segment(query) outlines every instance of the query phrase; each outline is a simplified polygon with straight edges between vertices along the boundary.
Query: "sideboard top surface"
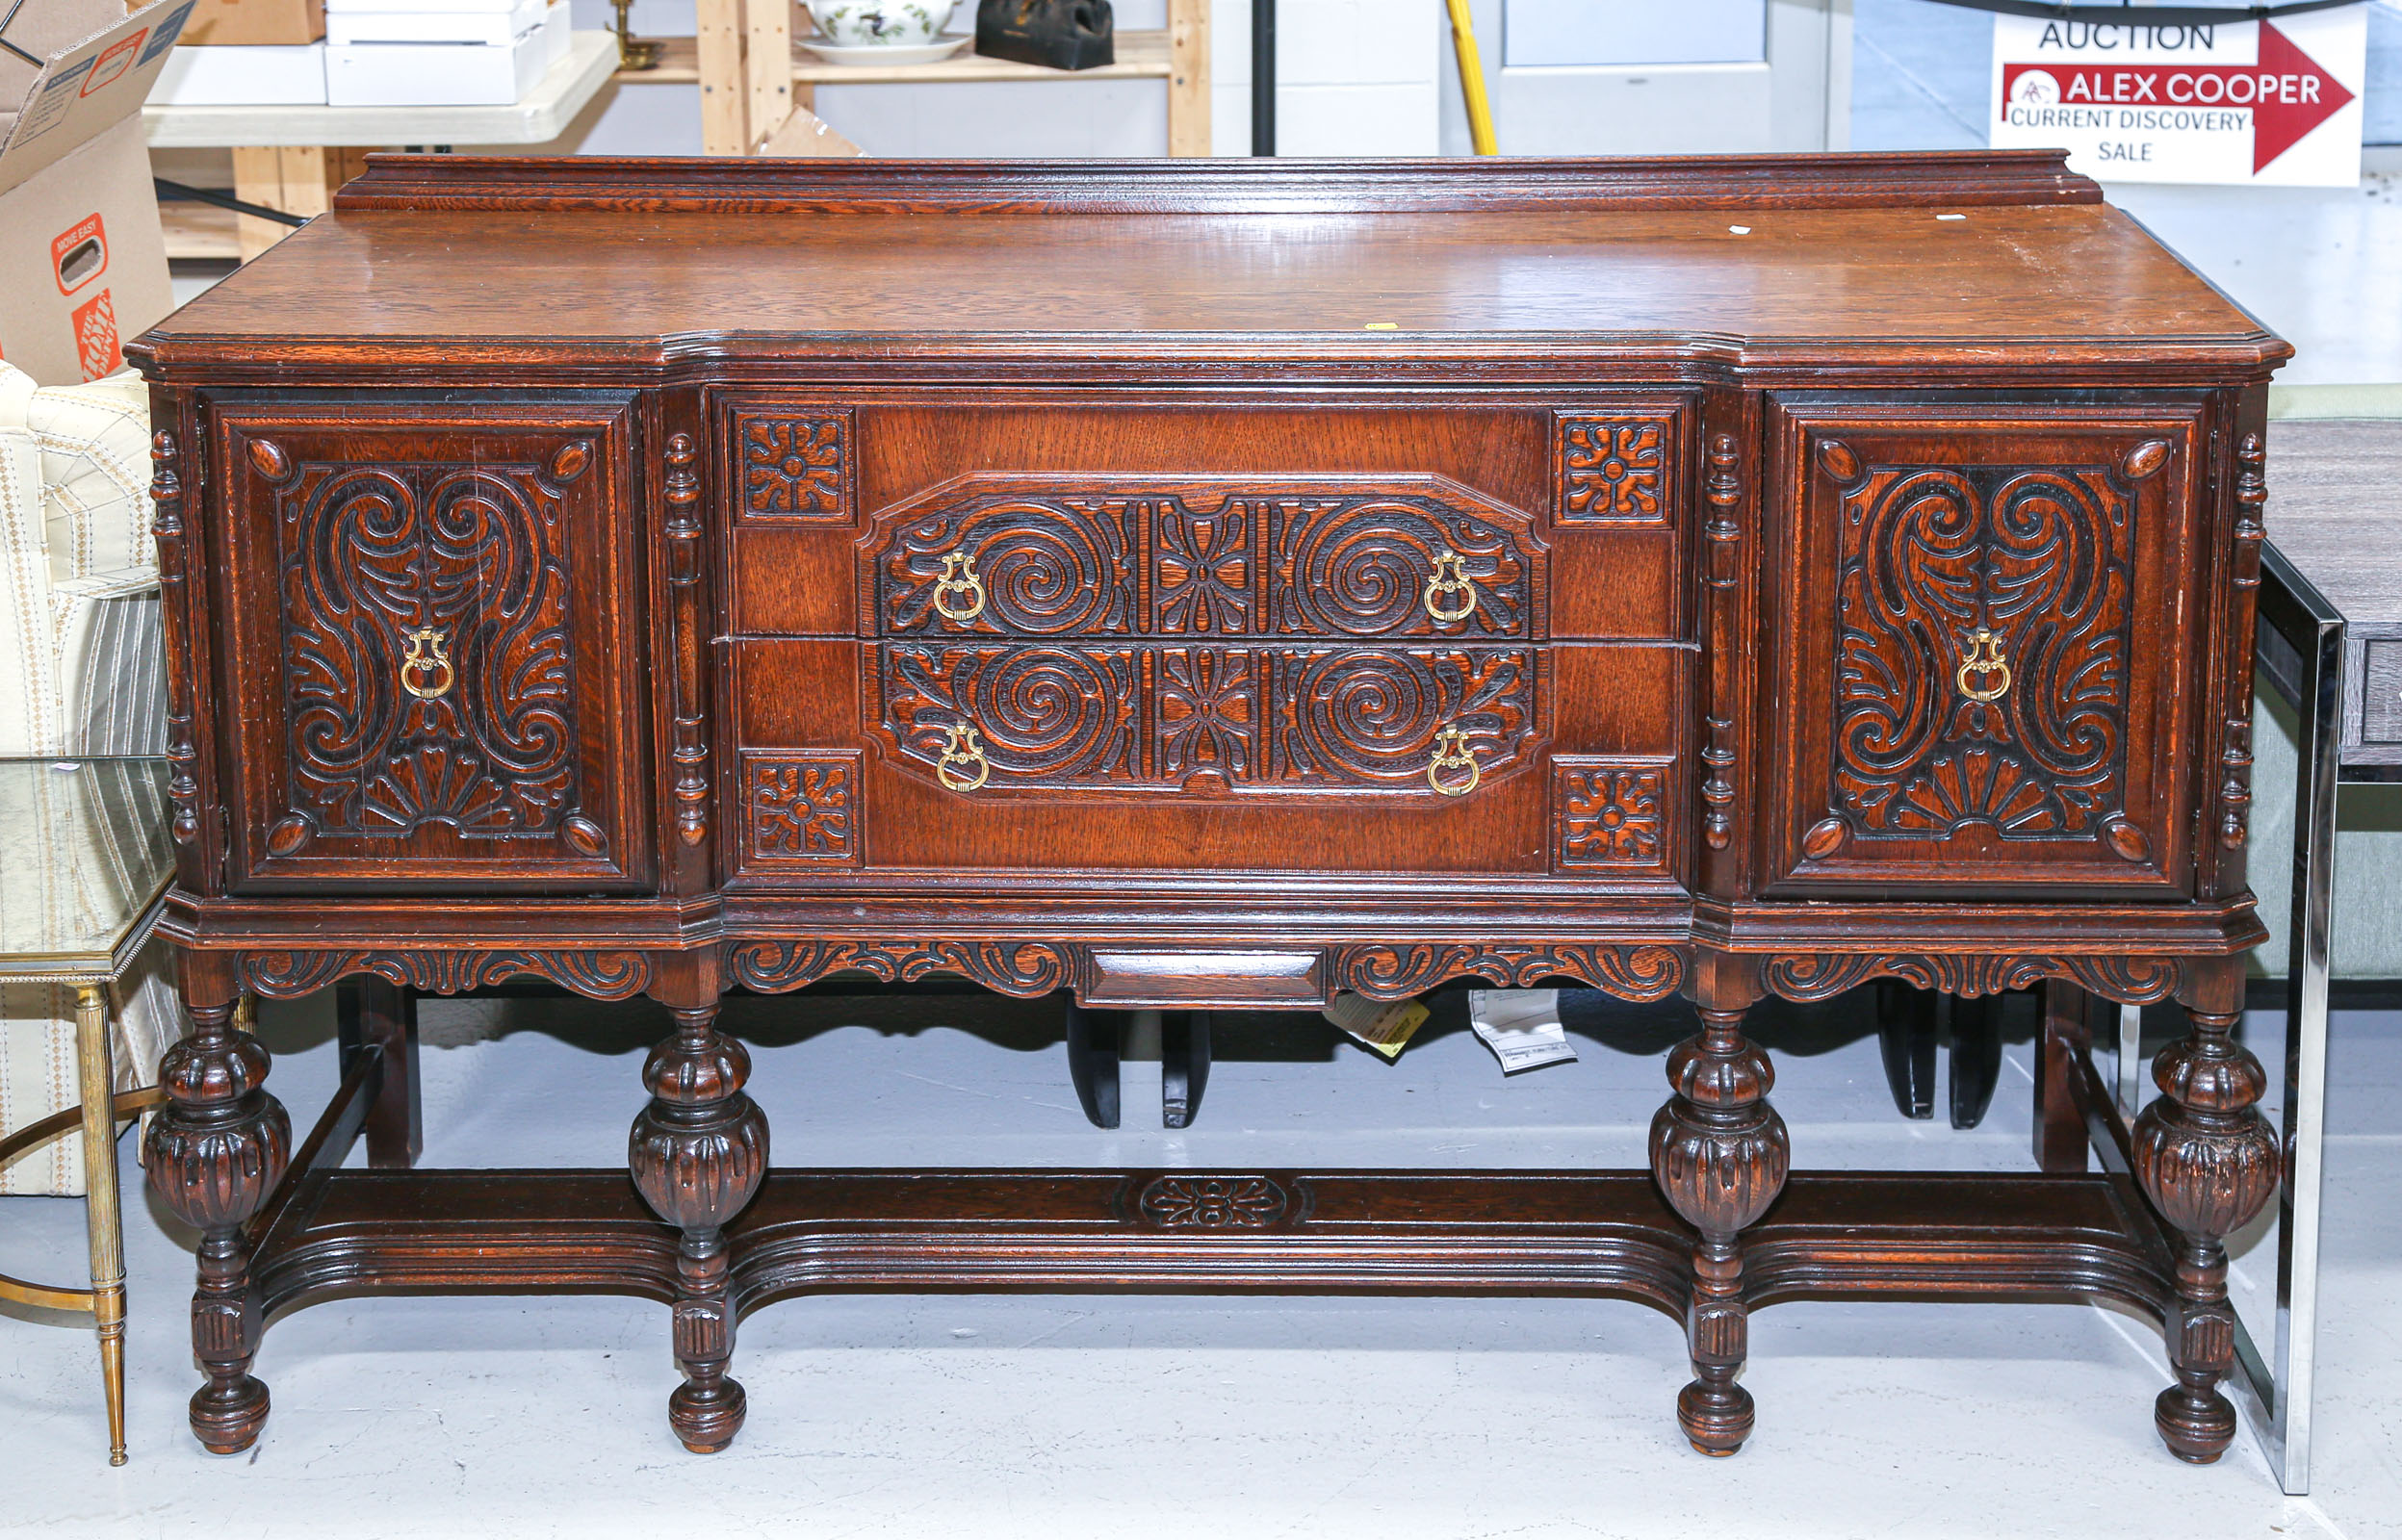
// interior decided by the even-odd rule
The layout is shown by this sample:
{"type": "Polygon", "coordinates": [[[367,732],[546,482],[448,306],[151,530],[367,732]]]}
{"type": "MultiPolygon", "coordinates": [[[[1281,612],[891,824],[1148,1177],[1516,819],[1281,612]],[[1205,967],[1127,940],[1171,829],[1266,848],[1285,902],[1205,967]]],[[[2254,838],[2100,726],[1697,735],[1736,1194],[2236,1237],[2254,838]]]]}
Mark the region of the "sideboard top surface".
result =
{"type": "Polygon", "coordinates": [[[1707,163],[1336,163],[1311,182],[1304,164],[1267,177],[1144,169],[1135,194],[1122,191],[1132,166],[1096,162],[1081,185],[1066,164],[1032,196],[1024,168],[936,163],[822,163],[873,168],[874,185],[786,162],[468,163],[468,158],[382,157],[329,214],[175,314],[146,340],[162,362],[239,339],[625,343],[742,336],[822,340],[904,337],[968,353],[1076,333],[1104,341],[1231,339],[1261,354],[1442,343],[1470,348],[1528,336],[1606,346],[1614,339],[1715,339],[1748,346],[1989,348],[2022,358],[2048,350],[2184,344],[2272,364],[2288,349],[2053,158],[1799,158],[1777,179],[1744,157],[1707,163]],[[1918,172],[1930,161],[1956,173],[1938,186],[1918,172]],[[1662,192],[1659,165],[1682,177],[1662,192]]]}

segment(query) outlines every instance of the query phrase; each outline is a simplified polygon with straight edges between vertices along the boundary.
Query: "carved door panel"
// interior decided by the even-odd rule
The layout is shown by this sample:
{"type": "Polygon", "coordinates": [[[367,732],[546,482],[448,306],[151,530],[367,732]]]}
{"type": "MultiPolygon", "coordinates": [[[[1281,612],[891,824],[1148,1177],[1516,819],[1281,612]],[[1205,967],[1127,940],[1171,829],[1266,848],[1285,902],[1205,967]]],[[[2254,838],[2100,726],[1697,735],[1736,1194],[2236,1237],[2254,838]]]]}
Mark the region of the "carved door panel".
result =
{"type": "Polygon", "coordinates": [[[642,752],[627,588],[633,576],[628,410],[618,401],[529,406],[437,419],[425,407],[349,400],[338,406],[222,410],[216,433],[235,593],[229,676],[247,689],[234,746],[240,800],[232,840],[238,887],[338,880],[622,891],[647,880],[647,838],[640,796],[642,752]]]}
{"type": "Polygon", "coordinates": [[[2205,559],[2196,543],[2196,420],[2176,406],[2129,412],[1784,400],[1777,421],[1785,596],[1777,613],[1771,805],[1765,821],[1772,892],[1958,888],[2185,891],[2189,882],[2188,775],[2178,747],[2193,741],[2192,632],[2205,559]]]}

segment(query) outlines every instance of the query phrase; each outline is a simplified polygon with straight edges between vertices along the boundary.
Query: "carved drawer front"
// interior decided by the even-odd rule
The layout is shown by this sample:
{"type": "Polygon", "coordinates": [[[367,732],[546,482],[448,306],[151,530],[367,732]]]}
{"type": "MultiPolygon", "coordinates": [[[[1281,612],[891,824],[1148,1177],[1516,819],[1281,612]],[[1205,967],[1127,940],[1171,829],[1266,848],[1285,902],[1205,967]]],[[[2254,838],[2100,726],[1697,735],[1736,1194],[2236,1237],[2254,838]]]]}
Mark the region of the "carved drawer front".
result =
{"type": "Polygon", "coordinates": [[[966,476],[879,518],[863,548],[864,661],[870,732],[904,768],[957,792],[1065,791],[1462,796],[1530,761],[1544,729],[1540,601],[1543,555],[1525,516],[1433,476],[1314,482],[1269,477],[1215,482],[1084,476],[1073,495],[1052,494],[1017,477],[966,476]]]}
{"type": "Polygon", "coordinates": [[[643,763],[623,580],[630,573],[626,412],[612,402],[440,421],[378,404],[350,402],[340,416],[281,409],[222,414],[218,432],[237,584],[233,670],[248,690],[235,743],[242,801],[234,841],[239,884],[331,879],[624,889],[646,876],[647,844],[637,793],[643,763]]]}
{"type": "Polygon", "coordinates": [[[1790,405],[1781,424],[1789,594],[1776,669],[1783,674],[1770,863],[1784,889],[1975,887],[2183,888],[2190,817],[2180,817],[2180,745],[2191,743],[2197,634],[2208,617],[2197,602],[2193,422],[2170,408],[2158,415],[1996,408],[1790,405]]]}

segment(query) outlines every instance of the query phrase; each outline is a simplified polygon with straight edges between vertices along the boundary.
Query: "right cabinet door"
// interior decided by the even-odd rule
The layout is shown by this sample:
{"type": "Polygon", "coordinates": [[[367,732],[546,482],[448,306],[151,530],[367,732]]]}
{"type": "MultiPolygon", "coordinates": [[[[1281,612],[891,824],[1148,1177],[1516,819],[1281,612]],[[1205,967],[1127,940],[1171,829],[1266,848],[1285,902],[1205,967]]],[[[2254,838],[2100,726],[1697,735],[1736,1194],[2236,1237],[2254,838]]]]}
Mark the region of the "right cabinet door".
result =
{"type": "Polygon", "coordinates": [[[1776,580],[1770,583],[1765,668],[1771,720],[1765,832],[1767,894],[2033,893],[2189,891],[2188,762],[2197,739],[2200,663],[2212,614],[2203,578],[2212,565],[2200,541],[2201,417],[2198,407],[2099,408],[1787,398],[1774,404],[1776,580]]]}

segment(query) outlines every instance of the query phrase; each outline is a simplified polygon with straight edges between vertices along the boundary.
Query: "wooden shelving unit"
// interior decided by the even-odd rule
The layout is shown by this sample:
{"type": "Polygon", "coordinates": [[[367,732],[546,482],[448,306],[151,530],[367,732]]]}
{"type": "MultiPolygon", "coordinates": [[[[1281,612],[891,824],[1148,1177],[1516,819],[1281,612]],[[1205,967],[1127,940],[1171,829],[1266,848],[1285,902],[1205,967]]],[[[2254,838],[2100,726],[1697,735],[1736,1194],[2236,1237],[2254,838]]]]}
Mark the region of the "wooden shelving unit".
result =
{"type": "MultiPolygon", "coordinates": [[[[1168,31],[1120,33],[1115,39],[1116,62],[1094,69],[1068,72],[964,52],[935,63],[895,66],[830,65],[796,43],[793,47],[792,78],[796,84],[818,85],[930,84],[1148,78],[1171,78],[1173,70],[1168,31]]],[[[615,78],[621,84],[698,84],[700,79],[695,38],[659,38],[663,45],[658,67],[640,71],[619,70],[615,78]]]]}
{"type": "MultiPolygon", "coordinates": [[[[1156,78],[1166,80],[1169,151],[1173,157],[1210,154],[1207,0],[1170,0],[1166,31],[1119,33],[1112,65],[1072,72],[988,58],[969,52],[930,64],[890,66],[829,65],[794,42],[792,0],[697,0],[698,37],[662,38],[659,64],[647,71],[619,70],[615,78],[622,84],[696,84],[701,87],[704,148],[710,154],[749,154],[780,127],[795,107],[811,107],[816,85],[947,84],[1156,78]]],[[[972,19],[972,5],[962,4],[966,16],[972,19]]]]}

